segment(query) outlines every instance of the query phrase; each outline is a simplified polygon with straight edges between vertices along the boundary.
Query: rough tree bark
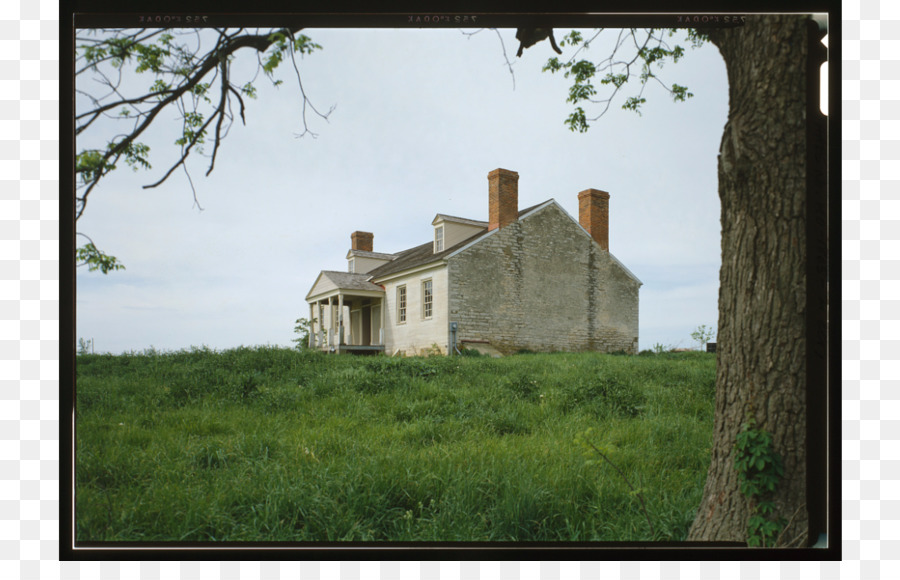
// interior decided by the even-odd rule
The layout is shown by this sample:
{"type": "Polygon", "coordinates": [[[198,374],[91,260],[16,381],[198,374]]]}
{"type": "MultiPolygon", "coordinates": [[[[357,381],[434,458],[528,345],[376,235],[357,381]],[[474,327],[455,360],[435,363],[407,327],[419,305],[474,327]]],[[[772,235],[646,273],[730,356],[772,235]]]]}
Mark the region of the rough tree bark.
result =
{"type": "Polygon", "coordinates": [[[806,546],[808,538],[807,485],[807,230],[808,172],[806,113],[809,19],[797,16],[748,17],[743,28],[709,30],[710,41],[720,50],[726,64],[729,84],[729,118],[725,127],[718,162],[719,194],[721,201],[722,244],[717,351],[716,413],[711,463],[700,507],[687,539],[694,541],[746,542],[750,505],[740,491],[738,475],[734,467],[733,446],[742,425],[752,416],[757,427],[773,434],[774,451],[784,458],[784,474],[774,494],[775,516],[789,521],[778,545],[806,546]]]}

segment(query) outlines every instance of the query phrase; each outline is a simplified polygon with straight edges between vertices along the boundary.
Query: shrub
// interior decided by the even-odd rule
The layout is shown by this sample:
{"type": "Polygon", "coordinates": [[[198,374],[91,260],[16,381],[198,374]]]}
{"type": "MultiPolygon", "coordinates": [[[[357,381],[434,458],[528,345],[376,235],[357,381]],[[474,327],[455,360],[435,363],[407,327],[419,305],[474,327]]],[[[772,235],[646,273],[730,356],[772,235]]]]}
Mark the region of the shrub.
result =
{"type": "Polygon", "coordinates": [[[520,371],[503,376],[499,381],[499,385],[505,392],[508,399],[523,399],[532,402],[536,402],[540,394],[537,380],[531,375],[526,372],[520,371]]]}
{"type": "Polygon", "coordinates": [[[487,357],[487,355],[477,350],[478,349],[462,347],[460,351],[461,356],[470,357],[487,357]]]}
{"type": "Polygon", "coordinates": [[[599,416],[606,417],[637,417],[643,410],[646,398],[643,392],[632,384],[624,382],[612,377],[596,376],[577,383],[571,390],[571,398],[567,406],[571,409],[584,405],[599,416]]]}

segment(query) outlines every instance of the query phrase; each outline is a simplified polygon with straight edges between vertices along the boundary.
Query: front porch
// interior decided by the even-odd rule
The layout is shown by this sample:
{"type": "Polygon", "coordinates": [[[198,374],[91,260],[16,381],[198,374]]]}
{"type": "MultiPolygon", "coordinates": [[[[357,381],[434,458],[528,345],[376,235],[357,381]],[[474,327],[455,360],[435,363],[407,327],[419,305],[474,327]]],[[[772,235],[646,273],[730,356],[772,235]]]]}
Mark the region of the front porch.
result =
{"type": "Polygon", "coordinates": [[[382,354],[384,353],[384,345],[337,345],[333,349],[328,351],[337,354],[371,355],[382,354]]]}
{"type": "Polygon", "coordinates": [[[323,271],[307,298],[310,309],[309,347],[337,354],[375,354],[384,352],[384,319],[385,303],[384,290],[366,280],[366,275],[323,271]]]}

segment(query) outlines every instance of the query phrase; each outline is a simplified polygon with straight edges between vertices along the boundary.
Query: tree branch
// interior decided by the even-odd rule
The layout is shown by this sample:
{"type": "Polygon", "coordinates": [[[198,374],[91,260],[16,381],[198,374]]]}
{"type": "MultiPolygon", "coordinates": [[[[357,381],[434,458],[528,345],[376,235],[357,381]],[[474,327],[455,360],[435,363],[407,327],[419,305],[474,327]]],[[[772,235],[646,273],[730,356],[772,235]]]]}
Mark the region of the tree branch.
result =
{"type": "MultiPolygon", "coordinates": [[[[323,114],[317,110],[308,98],[305,92],[297,63],[293,49],[290,53],[292,63],[301,93],[302,97],[302,120],[304,127],[304,132],[295,136],[299,138],[309,133],[314,139],[318,135],[309,130],[306,118],[306,111],[307,105],[320,117],[327,121],[329,116],[335,110],[335,105],[332,105],[327,113],[323,114]]],[[[295,43],[294,33],[290,31],[290,37],[292,45],[295,43]]]]}
{"type": "Polygon", "coordinates": [[[224,110],[228,98],[228,94],[230,86],[227,76],[227,67],[225,61],[221,61],[221,68],[222,75],[221,84],[220,100],[217,109],[218,119],[215,132],[213,151],[211,157],[210,165],[206,175],[208,177],[213,170],[221,138],[221,130],[224,119],[224,110]]]}
{"type": "MultiPolygon", "coordinates": [[[[81,186],[84,190],[76,199],[79,206],[75,216],[77,221],[83,214],[89,196],[102,178],[115,168],[115,164],[155,120],[160,112],[168,106],[179,101],[183,96],[192,92],[209,73],[222,66],[224,71],[228,65],[228,57],[245,48],[254,49],[259,53],[265,52],[277,41],[271,33],[236,36],[220,35],[215,47],[199,61],[194,60],[195,55],[179,46],[176,50],[184,63],[190,65],[189,71],[181,73],[185,78],[177,87],[150,93],[134,98],[126,98],[118,93],[118,83],[113,83],[103,72],[99,73],[113,93],[122,98],[113,103],[99,104],[99,100],[92,97],[93,102],[98,104],[95,108],[79,114],[76,119],[88,118],[88,122],[78,128],[76,134],[81,133],[102,114],[115,107],[127,104],[132,105],[143,103],[154,97],[163,97],[153,106],[136,114],[136,127],[120,141],[112,142],[105,152],[94,163],[89,170],[81,170],[81,175],[90,175],[81,186]]],[[[140,41],[165,31],[160,30],[139,39],[134,35],[125,35],[120,47],[96,62],[94,67],[83,67],[81,71],[96,70],[96,63],[120,57],[123,61],[129,57],[128,50],[137,46],[140,41]]],[[[197,141],[196,136],[183,151],[183,155],[168,171],[163,178],[148,187],[156,187],[166,179],[185,159],[197,141]]],[[[220,99],[220,106],[209,119],[218,116],[220,123],[225,114],[224,105],[220,99]]],[[[282,31],[292,37],[302,27],[282,31]]],[[[105,42],[108,47],[117,46],[108,40],[95,42],[95,46],[105,42]]],[[[221,132],[217,132],[215,149],[221,139],[221,132]]],[[[179,74],[179,69],[168,69],[169,74],[179,74]]],[[[228,90],[223,89],[222,93],[227,101],[228,90]]],[[[223,84],[228,85],[227,76],[223,76],[223,84]]],[[[244,106],[241,101],[242,119],[244,106]]],[[[209,120],[203,128],[208,126],[209,120]]]]}
{"type": "MultiPolygon", "coordinates": [[[[494,31],[497,35],[501,45],[501,49],[504,57],[505,63],[509,71],[512,78],[513,90],[515,90],[515,77],[512,64],[507,55],[505,48],[505,44],[499,30],[495,28],[490,28],[486,30],[494,31]]],[[[463,30],[460,30],[468,39],[486,29],[481,28],[472,32],[467,32],[463,30]]]]}

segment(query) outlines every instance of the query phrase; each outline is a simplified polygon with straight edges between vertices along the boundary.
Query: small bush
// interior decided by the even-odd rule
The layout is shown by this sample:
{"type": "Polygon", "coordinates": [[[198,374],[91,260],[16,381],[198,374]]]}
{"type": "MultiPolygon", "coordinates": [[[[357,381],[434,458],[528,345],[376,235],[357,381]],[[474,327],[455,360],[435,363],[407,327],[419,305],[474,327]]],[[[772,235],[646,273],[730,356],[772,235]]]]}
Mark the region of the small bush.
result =
{"type": "Polygon", "coordinates": [[[507,398],[512,399],[523,399],[532,402],[536,402],[540,396],[538,381],[531,375],[525,372],[520,371],[502,377],[499,382],[499,386],[505,391],[507,398]]]}
{"type": "Polygon", "coordinates": [[[489,356],[473,348],[467,348],[463,347],[460,351],[461,356],[474,358],[481,357],[487,357],[489,356]]]}
{"type": "Polygon", "coordinates": [[[571,390],[570,399],[567,406],[570,410],[584,405],[601,417],[610,417],[614,416],[631,418],[636,417],[643,411],[646,400],[644,393],[638,388],[633,385],[611,377],[597,376],[576,384],[571,390]]]}
{"type": "Polygon", "coordinates": [[[260,393],[260,386],[263,380],[263,374],[257,371],[255,372],[248,372],[242,373],[233,379],[229,384],[230,394],[233,400],[242,401],[248,401],[257,398],[260,393]]]}

